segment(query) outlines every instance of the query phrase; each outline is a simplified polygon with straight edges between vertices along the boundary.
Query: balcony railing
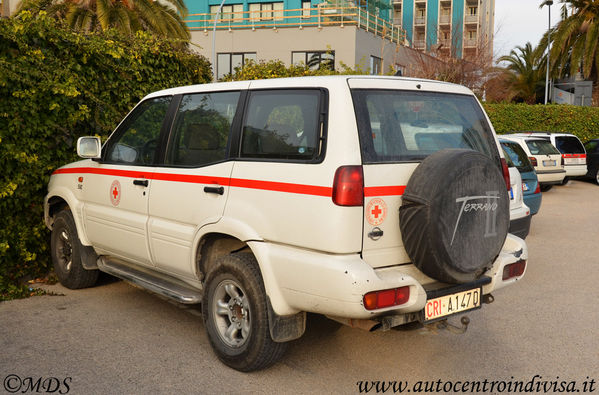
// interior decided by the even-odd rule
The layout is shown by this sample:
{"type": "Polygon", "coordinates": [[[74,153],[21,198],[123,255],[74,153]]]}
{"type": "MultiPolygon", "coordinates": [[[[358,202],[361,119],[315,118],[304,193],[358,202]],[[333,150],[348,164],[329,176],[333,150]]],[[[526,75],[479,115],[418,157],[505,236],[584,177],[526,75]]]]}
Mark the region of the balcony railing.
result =
{"type": "Polygon", "coordinates": [[[473,48],[477,46],[477,39],[465,39],[464,42],[464,48],[473,48]]]}
{"type": "MultiPolygon", "coordinates": [[[[293,27],[315,27],[319,28],[333,26],[355,26],[396,43],[403,43],[405,39],[405,32],[402,28],[359,7],[353,6],[335,6],[331,4],[321,3],[327,5],[311,8],[278,10],[233,12],[221,13],[222,17],[218,17],[216,28],[218,30],[260,29],[267,28],[271,29],[293,27]]],[[[203,13],[201,14],[190,14],[185,22],[191,31],[208,31],[213,29],[216,13],[203,13]]]]}
{"type": "Polygon", "coordinates": [[[479,22],[478,21],[478,15],[466,15],[465,18],[465,23],[470,24],[479,22]]]}
{"type": "Polygon", "coordinates": [[[419,49],[424,49],[425,47],[425,40],[421,39],[423,40],[416,39],[415,41],[414,39],[414,48],[419,49]]]}
{"type": "Polygon", "coordinates": [[[419,26],[420,25],[425,25],[426,20],[425,17],[416,17],[415,20],[415,25],[419,26]]]}
{"type": "Polygon", "coordinates": [[[450,15],[441,15],[439,18],[439,23],[442,24],[449,24],[450,22],[450,15]]]}

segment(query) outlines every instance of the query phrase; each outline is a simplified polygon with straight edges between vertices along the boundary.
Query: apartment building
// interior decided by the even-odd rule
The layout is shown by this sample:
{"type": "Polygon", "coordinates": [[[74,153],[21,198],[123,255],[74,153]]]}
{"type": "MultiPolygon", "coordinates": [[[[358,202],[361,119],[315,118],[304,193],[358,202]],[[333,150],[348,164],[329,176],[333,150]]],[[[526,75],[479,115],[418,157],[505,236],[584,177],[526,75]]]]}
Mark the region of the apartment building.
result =
{"type": "Polygon", "coordinates": [[[484,54],[492,58],[493,48],[495,0],[393,0],[393,23],[402,26],[406,33],[406,39],[412,47],[429,52],[438,52],[460,58],[484,54]]]}
{"type": "Polygon", "coordinates": [[[191,40],[195,49],[212,61],[216,66],[218,78],[232,72],[247,60],[281,60],[288,65],[301,62],[312,67],[329,67],[340,68],[342,63],[351,67],[357,64],[374,74],[391,70],[407,71],[411,59],[410,49],[405,47],[405,33],[401,27],[392,24],[393,10],[391,0],[379,0],[359,3],[343,0],[285,0],[281,1],[261,0],[225,0],[221,13],[217,15],[221,0],[216,0],[186,1],[190,13],[186,20],[191,32],[191,40]],[[217,58],[212,60],[213,47],[217,58]],[[214,34],[215,17],[217,22],[214,34]]]}

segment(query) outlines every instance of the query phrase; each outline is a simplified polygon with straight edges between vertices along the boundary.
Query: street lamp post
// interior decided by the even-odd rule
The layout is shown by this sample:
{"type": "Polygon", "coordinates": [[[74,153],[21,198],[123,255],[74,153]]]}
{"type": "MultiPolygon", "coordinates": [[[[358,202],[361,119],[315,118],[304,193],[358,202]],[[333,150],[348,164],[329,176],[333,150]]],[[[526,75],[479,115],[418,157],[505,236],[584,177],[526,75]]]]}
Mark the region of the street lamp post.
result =
{"type": "Polygon", "coordinates": [[[548,40],[547,47],[548,47],[547,51],[546,74],[545,97],[544,104],[546,105],[548,103],[549,85],[549,78],[550,60],[551,40],[550,42],[551,20],[551,5],[553,4],[553,0],[545,0],[544,4],[548,6],[548,13],[549,17],[548,22],[548,40]]]}
{"type": "Polygon", "coordinates": [[[223,7],[226,0],[222,0],[222,1],[214,18],[213,30],[212,49],[212,59],[213,75],[213,79],[215,83],[217,79],[217,68],[216,49],[215,45],[216,39],[216,27],[218,20],[218,18],[221,13],[223,7]]]}

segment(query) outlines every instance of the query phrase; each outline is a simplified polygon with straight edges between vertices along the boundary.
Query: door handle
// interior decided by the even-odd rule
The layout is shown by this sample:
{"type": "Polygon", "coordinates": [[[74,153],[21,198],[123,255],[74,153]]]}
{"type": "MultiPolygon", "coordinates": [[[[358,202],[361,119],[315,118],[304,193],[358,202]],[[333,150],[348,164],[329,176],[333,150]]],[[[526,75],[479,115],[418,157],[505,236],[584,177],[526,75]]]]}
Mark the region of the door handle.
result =
{"type": "Polygon", "coordinates": [[[224,187],[210,187],[206,186],[205,188],[204,186],[204,192],[207,193],[212,193],[220,195],[223,195],[224,193],[224,187]]]}
{"type": "Polygon", "coordinates": [[[146,187],[150,184],[149,183],[147,179],[142,179],[144,180],[133,180],[133,184],[141,186],[146,187]]]}

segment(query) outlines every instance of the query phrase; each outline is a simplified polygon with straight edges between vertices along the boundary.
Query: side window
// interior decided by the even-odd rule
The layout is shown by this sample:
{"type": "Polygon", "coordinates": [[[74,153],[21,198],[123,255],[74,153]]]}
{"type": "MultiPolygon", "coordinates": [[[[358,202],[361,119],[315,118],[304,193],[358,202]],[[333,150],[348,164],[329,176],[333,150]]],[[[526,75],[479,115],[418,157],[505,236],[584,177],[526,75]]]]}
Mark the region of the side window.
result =
{"type": "Polygon", "coordinates": [[[218,92],[214,93],[191,94],[184,96],[177,112],[172,136],[170,141],[166,159],[166,165],[196,167],[224,160],[226,156],[226,148],[232,122],[237,108],[240,92],[218,92]]]}
{"type": "Polygon", "coordinates": [[[140,104],[121,126],[122,132],[118,132],[117,138],[114,142],[110,142],[105,158],[108,162],[115,163],[120,163],[132,165],[146,165],[153,164],[155,160],[155,156],[161,130],[171,99],[171,97],[163,97],[148,100],[140,104]]]}
{"type": "Polygon", "coordinates": [[[321,94],[320,90],[278,90],[276,91],[256,91],[251,93],[245,115],[243,125],[240,157],[245,158],[254,158],[296,160],[313,160],[319,156],[320,130],[319,109],[321,94]]]}

